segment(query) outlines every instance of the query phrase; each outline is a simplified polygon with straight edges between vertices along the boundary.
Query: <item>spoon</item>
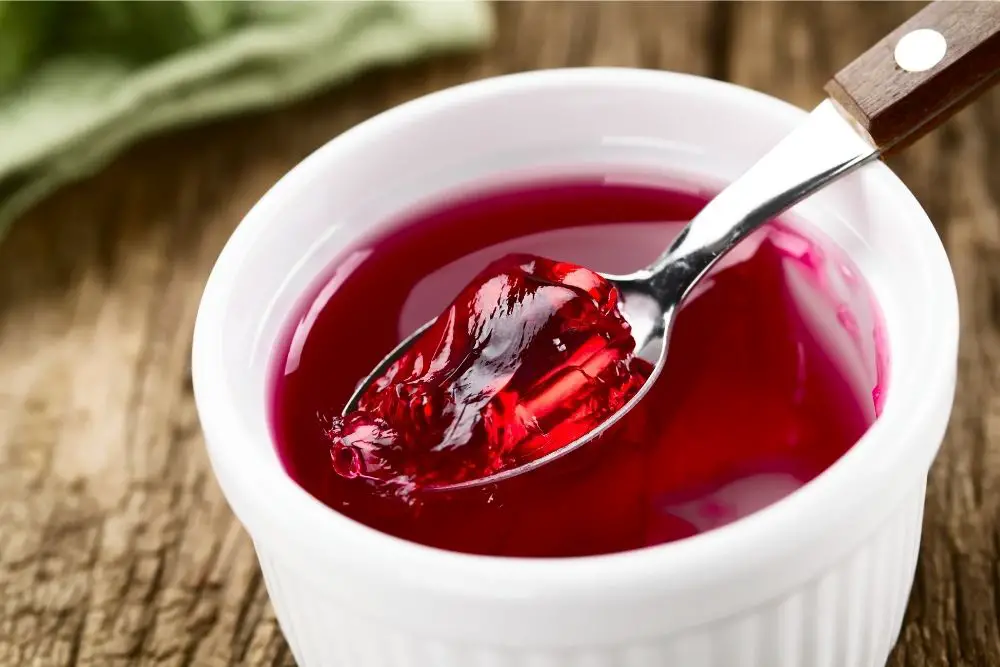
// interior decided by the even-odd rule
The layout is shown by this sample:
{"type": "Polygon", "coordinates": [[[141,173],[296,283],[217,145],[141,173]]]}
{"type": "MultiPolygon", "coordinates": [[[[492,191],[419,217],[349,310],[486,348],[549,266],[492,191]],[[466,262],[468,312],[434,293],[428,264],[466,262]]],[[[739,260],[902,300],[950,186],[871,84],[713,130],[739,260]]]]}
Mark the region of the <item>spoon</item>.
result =
{"type": "MultiPolygon", "coordinates": [[[[1000,78],[1000,2],[958,2],[934,1],[837,74],[825,87],[828,96],[804,121],[739,178],[710,201],[683,230],[667,250],[649,266],[627,275],[600,274],[618,288],[621,313],[632,329],[637,356],[655,365],[641,389],[621,408],[586,435],[540,458],[494,474],[449,485],[429,487],[440,492],[492,484],[534,470],[595,440],[622,419],[647,394],[665,366],[670,332],[681,303],[715,263],[757,228],[819,190],[883,156],[907,146],[960,109],[1000,78]]],[[[355,410],[361,396],[434,321],[427,323],[395,347],[360,384],[344,408],[343,415],[355,410]]]]}

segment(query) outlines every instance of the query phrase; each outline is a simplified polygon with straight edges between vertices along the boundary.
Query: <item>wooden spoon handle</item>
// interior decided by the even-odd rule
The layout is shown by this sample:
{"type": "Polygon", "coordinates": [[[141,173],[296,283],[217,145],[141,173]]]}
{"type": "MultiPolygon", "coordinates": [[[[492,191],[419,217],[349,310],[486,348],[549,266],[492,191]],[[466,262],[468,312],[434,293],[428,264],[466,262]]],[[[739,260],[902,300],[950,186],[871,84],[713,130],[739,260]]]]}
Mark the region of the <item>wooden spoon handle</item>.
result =
{"type": "Polygon", "coordinates": [[[866,131],[883,154],[905,147],[947,119],[1000,79],[1000,0],[961,1],[939,0],[931,3],[838,73],[824,88],[829,96],[866,131]]]}

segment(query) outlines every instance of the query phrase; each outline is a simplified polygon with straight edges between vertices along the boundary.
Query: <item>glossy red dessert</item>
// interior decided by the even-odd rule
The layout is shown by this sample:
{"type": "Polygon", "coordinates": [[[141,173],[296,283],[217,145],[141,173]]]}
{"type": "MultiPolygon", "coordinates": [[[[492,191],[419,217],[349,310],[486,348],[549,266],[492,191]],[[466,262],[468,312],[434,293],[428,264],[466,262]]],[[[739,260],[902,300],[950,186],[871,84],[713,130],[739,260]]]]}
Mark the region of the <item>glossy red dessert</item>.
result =
{"type": "Polygon", "coordinates": [[[383,491],[415,490],[478,479],[537,459],[581,437],[617,411],[639,390],[651,368],[630,356],[635,345],[629,327],[618,310],[618,294],[613,285],[588,268],[519,253],[503,257],[484,269],[360,398],[356,409],[344,418],[333,418],[327,431],[334,470],[347,479],[359,477],[383,483],[383,491]]]}
{"type": "MultiPolygon", "coordinates": [[[[508,417],[513,404],[543,405],[574,413],[573,403],[530,400],[549,391],[538,372],[563,368],[601,330],[599,348],[612,369],[628,358],[620,324],[600,319],[610,313],[603,291],[585,300],[582,285],[569,286],[558,264],[527,268],[523,259],[502,259],[512,254],[540,255],[602,272],[625,273],[652,260],[697,210],[707,198],[661,187],[593,179],[521,186],[486,192],[425,210],[343,256],[295,326],[286,349],[279,351],[272,419],[276,442],[291,477],[330,507],[378,530],[433,546],[474,553],[515,556],[576,556],[623,551],[683,538],[732,522],[793,492],[833,463],[856,442],[876,417],[885,355],[871,295],[856,269],[830,244],[783,223],[761,229],[725,259],[682,308],[674,329],[666,370],[642,403],[605,437],[532,473],[482,489],[448,493],[419,491],[421,470],[456,479],[537,451],[545,443],[528,433],[498,433],[484,417],[492,408],[503,425],[525,423],[508,417]],[[559,294],[588,322],[564,352],[526,364],[510,376],[446,353],[444,366],[470,373],[485,391],[471,428],[455,413],[437,409],[452,399],[427,390],[428,364],[442,341],[467,336],[460,347],[485,349],[490,344],[457,324],[489,321],[474,304],[482,287],[497,278],[537,294],[559,294]],[[442,312],[455,314],[439,320],[426,348],[399,365],[393,382],[372,391],[359,422],[341,425],[336,418],[357,384],[401,339],[442,312]],[[418,429],[446,433],[456,447],[436,451],[407,449],[418,429]],[[390,426],[391,436],[364,423],[377,417],[390,426]]],[[[575,319],[548,302],[539,321],[554,325],[575,319]]],[[[538,433],[584,424],[555,414],[538,433]]],[[[607,398],[585,382],[566,394],[607,398]]],[[[627,395],[634,371],[616,389],[627,395]]],[[[555,329],[533,340],[552,343],[555,329]]],[[[474,382],[459,403],[477,394],[474,382]]],[[[497,358],[523,360],[518,353],[497,358]]],[[[483,303],[500,304],[496,294],[483,303]]]]}

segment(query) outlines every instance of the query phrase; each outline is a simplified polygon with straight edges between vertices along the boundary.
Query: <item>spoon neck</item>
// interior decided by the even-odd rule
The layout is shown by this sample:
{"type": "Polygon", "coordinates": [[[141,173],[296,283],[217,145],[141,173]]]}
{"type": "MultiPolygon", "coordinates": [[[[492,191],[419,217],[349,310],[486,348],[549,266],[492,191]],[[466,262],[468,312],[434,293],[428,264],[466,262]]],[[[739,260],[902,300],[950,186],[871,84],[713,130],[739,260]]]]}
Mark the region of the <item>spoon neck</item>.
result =
{"type": "Polygon", "coordinates": [[[759,227],[817,191],[878,157],[876,148],[854,128],[829,99],[815,108],[804,121],[739,178],[708,203],[686,227],[665,253],[640,273],[647,291],[664,304],[679,302],[719,259],[759,227]]]}
{"type": "Polygon", "coordinates": [[[650,297],[657,303],[660,310],[664,311],[677,305],[685,298],[690,290],[714,264],[716,260],[711,249],[705,248],[697,248],[682,255],[669,252],[662,254],[652,265],[632,275],[634,279],[630,287],[630,292],[642,292],[650,297]]]}

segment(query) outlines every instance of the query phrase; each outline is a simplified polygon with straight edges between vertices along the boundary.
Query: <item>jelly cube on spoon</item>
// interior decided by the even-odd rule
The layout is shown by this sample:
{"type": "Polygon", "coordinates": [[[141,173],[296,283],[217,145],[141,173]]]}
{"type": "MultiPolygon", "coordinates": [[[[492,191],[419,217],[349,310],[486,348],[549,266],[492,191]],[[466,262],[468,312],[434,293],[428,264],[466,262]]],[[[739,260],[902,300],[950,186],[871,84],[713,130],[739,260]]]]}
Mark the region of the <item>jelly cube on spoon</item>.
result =
{"type": "Polygon", "coordinates": [[[365,478],[411,488],[452,484],[482,477],[537,459],[577,439],[619,409],[643,384],[648,367],[632,357],[635,344],[628,325],[618,310],[618,295],[614,286],[595,272],[573,264],[525,255],[509,255],[488,265],[359,399],[356,411],[334,419],[328,430],[334,468],[341,476],[365,478]]]}

